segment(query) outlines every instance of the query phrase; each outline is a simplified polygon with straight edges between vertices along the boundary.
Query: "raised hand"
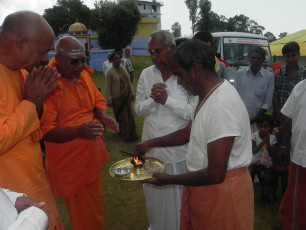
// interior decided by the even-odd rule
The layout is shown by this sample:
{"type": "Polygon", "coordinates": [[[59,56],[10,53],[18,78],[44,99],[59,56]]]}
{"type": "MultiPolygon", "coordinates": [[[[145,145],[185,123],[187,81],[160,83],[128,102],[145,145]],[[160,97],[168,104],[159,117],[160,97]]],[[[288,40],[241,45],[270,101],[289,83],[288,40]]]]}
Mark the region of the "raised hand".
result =
{"type": "Polygon", "coordinates": [[[58,79],[60,75],[56,73],[55,68],[47,66],[39,66],[39,68],[28,75],[27,78],[25,85],[25,90],[24,99],[30,101],[36,105],[37,107],[42,105],[42,104],[50,93],[56,88],[60,85],[54,84],[57,79],[58,79]]]}
{"type": "Polygon", "coordinates": [[[165,104],[166,101],[168,96],[167,91],[164,89],[168,86],[166,84],[162,83],[158,83],[154,84],[151,90],[151,98],[153,98],[156,103],[165,104]]]}

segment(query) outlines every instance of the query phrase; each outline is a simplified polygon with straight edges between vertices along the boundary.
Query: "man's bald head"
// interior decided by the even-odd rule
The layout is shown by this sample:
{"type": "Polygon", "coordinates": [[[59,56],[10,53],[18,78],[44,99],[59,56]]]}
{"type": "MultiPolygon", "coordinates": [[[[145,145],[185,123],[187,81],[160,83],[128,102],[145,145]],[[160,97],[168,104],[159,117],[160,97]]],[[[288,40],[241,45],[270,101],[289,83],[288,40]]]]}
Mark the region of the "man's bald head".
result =
{"type": "Polygon", "coordinates": [[[81,56],[79,55],[84,55],[85,57],[85,50],[81,43],[75,38],[71,36],[65,36],[61,38],[60,38],[57,43],[55,48],[56,54],[71,58],[75,58],[81,56]]]}
{"type": "Polygon", "coordinates": [[[34,67],[48,63],[48,52],[52,49],[54,41],[54,33],[52,29],[45,19],[37,13],[29,11],[18,11],[7,16],[4,21],[0,33],[0,63],[8,68],[13,70],[20,69],[26,69],[31,72],[34,67]]]}
{"type": "Polygon", "coordinates": [[[29,40],[36,40],[40,39],[40,37],[46,33],[51,33],[53,37],[54,35],[53,31],[52,29],[45,19],[40,15],[34,12],[28,11],[18,11],[16,12],[11,14],[6,17],[2,25],[2,28],[1,33],[12,36],[17,37],[23,36],[29,38],[29,40]]]}

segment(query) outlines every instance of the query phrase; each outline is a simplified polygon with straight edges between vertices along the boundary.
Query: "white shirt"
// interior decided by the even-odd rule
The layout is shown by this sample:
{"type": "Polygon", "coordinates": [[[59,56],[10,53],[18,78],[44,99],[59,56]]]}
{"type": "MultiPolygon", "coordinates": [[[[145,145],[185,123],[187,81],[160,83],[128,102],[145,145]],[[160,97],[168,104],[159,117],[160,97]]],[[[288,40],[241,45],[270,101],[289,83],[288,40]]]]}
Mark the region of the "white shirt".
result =
{"type": "MultiPolygon", "coordinates": [[[[268,151],[267,146],[265,143],[260,150],[257,153],[253,154],[252,161],[252,163],[267,166],[265,167],[270,168],[272,165],[272,159],[269,155],[268,151]]],[[[263,141],[259,135],[259,131],[252,133],[252,140],[255,141],[256,145],[258,145],[263,141]]],[[[270,135],[269,141],[271,146],[277,143],[276,136],[272,135],[270,135]]]]}
{"type": "Polygon", "coordinates": [[[104,62],[102,68],[104,74],[105,76],[107,72],[113,65],[113,63],[108,61],[108,60],[104,62]]]}
{"type": "MultiPolygon", "coordinates": [[[[150,66],[142,71],[137,87],[135,106],[136,115],[145,117],[144,121],[142,137],[142,141],[144,141],[169,134],[185,127],[186,127],[193,114],[195,106],[194,105],[195,97],[188,95],[185,89],[177,84],[177,76],[173,75],[165,82],[164,82],[160,71],[154,66],[150,66]],[[152,87],[157,83],[165,83],[167,86],[166,90],[168,95],[167,100],[164,105],[155,102],[150,96],[152,87]]],[[[184,160],[187,150],[187,144],[173,147],[153,148],[146,155],[158,158],[167,163],[172,163],[184,160]]]]}
{"type": "Polygon", "coordinates": [[[196,171],[204,169],[208,167],[207,144],[221,138],[235,136],[234,143],[230,153],[227,170],[243,167],[247,167],[251,163],[252,157],[252,148],[249,119],[246,108],[239,95],[232,85],[228,81],[224,81],[208,98],[201,108],[193,121],[192,126],[188,150],[187,156],[186,157],[187,167],[189,171],[196,171]]]}
{"type": "Polygon", "coordinates": [[[305,168],[306,166],[306,143],[305,139],[306,135],[306,80],[303,80],[296,85],[293,90],[280,112],[284,114],[284,115],[292,119],[292,126],[291,149],[291,161],[298,165],[299,165],[305,168]]]}
{"type": "Polygon", "coordinates": [[[47,229],[49,221],[46,213],[42,210],[36,207],[30,207],[18,214],[18,213],[15,207],[15,203],[17,198],[21,196],[26,196],[21,193],[12,192],[6,189],[0,189],[0,230],[40,230],[47,229]]]}
{"type": "Polygon", "coordinates": [[[262,66],[259,71],[255,76],[251,70],[250,66],[243,69],[237,70],[234,85],[242,99],[247,109],[250,118],[255,118],[257,114],[260,109],[269,110],[272,104],[273,95],[274,91],[274,79],[273,74],[266,70],[262,66]]]}

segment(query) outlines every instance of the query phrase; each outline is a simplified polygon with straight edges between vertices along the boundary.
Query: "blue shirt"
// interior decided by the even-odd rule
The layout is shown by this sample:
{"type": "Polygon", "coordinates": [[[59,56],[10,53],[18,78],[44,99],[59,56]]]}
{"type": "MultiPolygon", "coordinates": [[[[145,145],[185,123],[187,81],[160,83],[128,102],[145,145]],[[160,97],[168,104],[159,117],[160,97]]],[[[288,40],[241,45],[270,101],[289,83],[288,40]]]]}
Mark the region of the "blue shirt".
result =
{"type": "Polygon", "coordinates": [[[260,109],[269,110],[272,104],[273,95],[274,91],[274,81],[273,74],[262,67],[259,71],[255,76],[252,72],[250,66],[243,69],[237,70],[234,85],[243,101],[247,109],[250,119],[255,118],[257,114],[260,109]]]}

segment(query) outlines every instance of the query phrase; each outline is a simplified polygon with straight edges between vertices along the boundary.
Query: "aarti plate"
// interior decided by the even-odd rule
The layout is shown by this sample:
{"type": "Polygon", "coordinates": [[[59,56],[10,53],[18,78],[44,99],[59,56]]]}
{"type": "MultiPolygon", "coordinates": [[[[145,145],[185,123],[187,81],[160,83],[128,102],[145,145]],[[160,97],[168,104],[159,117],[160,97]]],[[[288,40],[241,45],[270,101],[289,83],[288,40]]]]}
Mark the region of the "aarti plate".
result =
{"type": "Polygon", "coordinates": [[[147,179],[152,178],[153,173],[161,173],[165,171],[165,163],[160,160],[156,158],[150,157],[143,157],[145,158],[145,162],[141,168],[136,168],[131,162],[132,158],[127,158],[123,160],[121,160],[113,164],[109,169],[109,174],[113,177],[117,178],[121,180],[134,181],[138,181],[147,179]]]}

